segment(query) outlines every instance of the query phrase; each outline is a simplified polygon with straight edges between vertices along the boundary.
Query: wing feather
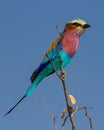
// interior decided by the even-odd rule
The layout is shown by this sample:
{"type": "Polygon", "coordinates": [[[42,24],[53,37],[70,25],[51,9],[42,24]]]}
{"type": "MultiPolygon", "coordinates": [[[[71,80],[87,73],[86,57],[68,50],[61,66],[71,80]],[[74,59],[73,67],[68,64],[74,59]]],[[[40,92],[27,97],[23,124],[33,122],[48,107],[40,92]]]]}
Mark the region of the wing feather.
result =
{"type": "MultiPolygon", "coordinates": [[[[61,50],[62,49],[61,40],[61,36],[60,36],[54,40],[46,52],[46,53],[40,65],[32,74],[32,77],[31,75],[30,79],[32,83],[38,75],[50,62],[47,56],[46,55],[48,55],[50,59],[52,59],[57,55],[59,48],[61,50]]],[[[51,73],[53,73],[52,71],[51,73]]]]}

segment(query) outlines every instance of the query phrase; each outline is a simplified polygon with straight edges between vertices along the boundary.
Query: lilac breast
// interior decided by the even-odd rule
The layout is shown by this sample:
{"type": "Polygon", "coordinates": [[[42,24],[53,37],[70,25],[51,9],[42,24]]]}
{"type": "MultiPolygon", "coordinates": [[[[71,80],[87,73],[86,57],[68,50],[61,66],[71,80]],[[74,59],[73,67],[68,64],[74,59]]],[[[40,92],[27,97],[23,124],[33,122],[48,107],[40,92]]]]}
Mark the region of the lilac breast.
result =
{"type": "Polygon", "coordinates": [[[73,31],[69,31],[65,32],[62,40],[63,50],[66,51],[67,54],[71,57],[74,55],[78,47],[79,39],[80,36],[79,35],[76,31],[72,30],[73,31]]]}

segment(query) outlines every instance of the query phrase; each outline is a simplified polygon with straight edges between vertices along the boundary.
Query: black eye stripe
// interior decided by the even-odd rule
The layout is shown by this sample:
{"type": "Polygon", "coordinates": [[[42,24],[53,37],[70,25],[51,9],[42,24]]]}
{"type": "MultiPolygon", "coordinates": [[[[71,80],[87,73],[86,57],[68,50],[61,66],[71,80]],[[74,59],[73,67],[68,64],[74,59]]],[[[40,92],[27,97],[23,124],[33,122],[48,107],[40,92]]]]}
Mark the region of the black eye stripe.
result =
{"type": "Polygon", "coordinates": [[[82,25],[76,22],[75,22],[71,24],[74,24],[72,25],[78,26],[82,26],[82,25]]]}

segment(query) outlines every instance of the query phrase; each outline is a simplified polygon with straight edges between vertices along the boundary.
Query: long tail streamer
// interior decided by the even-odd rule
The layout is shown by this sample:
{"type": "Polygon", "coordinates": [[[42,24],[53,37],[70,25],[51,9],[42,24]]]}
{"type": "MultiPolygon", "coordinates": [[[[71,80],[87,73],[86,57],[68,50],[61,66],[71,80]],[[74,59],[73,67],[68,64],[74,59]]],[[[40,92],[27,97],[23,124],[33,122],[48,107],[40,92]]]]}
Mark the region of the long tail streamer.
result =
{"type": "Polygon", "coordinates": [[[11,114],[12,110],[14,110],[15,107],[22,101],[24,101],[22,100],[26,97],[26,93],[13,107],[3,116],[7,116],[10,112],[11,114]]]}

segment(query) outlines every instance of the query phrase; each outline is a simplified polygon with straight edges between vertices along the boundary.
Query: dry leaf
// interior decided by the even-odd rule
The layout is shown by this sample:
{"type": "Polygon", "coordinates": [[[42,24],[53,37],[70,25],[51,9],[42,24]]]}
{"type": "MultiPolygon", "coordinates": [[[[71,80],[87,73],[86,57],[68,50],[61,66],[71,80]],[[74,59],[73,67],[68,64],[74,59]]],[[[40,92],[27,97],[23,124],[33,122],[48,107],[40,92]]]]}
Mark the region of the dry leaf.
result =
{"type": "Polygon", "coordinates": [[[76,100],[74,96],[69,94],[68,96],[70,100],[73,105],[76,104],[76,100]]]}

